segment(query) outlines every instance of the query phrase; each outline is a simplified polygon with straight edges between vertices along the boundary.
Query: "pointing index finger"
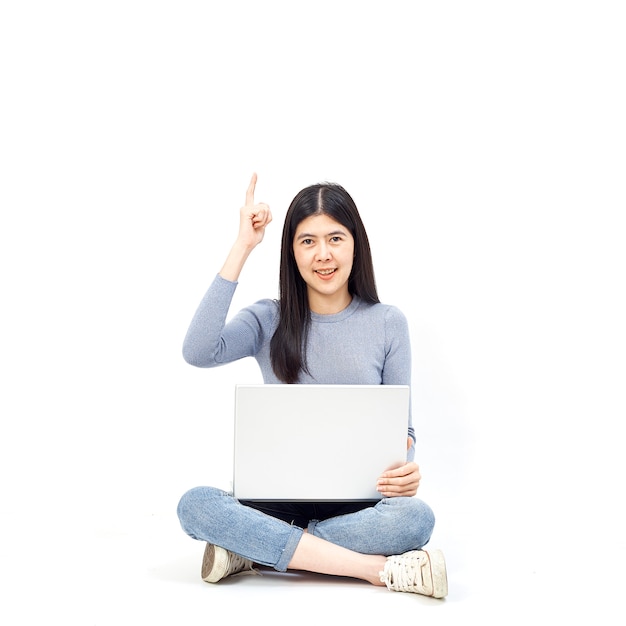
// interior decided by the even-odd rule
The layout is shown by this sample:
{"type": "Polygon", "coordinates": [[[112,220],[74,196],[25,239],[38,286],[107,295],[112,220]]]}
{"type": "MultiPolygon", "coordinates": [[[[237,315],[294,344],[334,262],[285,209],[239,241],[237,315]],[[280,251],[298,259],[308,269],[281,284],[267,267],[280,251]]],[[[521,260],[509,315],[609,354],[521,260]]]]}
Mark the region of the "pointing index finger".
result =
{"type": "Polygon", "coordinates": [[[246,205],[254,205],[254,196],[255,188],[257,180],[257,174],[253,173],[249,186],[246,193],[246,205]]]}

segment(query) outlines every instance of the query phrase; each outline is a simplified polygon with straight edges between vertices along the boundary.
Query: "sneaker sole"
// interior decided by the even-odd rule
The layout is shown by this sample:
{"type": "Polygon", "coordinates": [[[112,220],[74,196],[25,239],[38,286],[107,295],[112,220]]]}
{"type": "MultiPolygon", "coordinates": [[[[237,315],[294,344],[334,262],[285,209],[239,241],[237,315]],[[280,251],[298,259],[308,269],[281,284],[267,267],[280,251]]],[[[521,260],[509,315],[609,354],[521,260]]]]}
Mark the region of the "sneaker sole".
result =
{"type": "Polygon", "coordinates": [[[429,556],[433,590],[432,597],[437,598],[442,598],[448,595],[448,590],[447,575],[445,561],[442,551],[436,550],[428,551],[424,550],[429,556]]]}
{"type": "Polygon", "coordinates": [[[207,544],[203,557],[202,568],[202,579],[208,583],[214,583],[222,579],[227,568],[228,562],[228,555],[225,550],[212,544],[207,544]]]}

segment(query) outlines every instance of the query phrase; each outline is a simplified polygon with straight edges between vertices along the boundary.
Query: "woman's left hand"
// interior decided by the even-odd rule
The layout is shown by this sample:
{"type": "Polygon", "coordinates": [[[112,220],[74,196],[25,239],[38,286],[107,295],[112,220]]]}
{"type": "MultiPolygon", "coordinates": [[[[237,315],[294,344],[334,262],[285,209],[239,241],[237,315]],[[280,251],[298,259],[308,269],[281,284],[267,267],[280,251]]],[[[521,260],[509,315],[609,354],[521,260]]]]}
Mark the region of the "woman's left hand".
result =
{"type": "Polygon", "coordinates": [[[415,462],[410,462],[395,469],[386,471],[380,476],[377,482],[377,491],[381,493],[384,497],[391,497],[406,496],[410,497],[415,495],[419,486],[421,478],[419,467],[415,462]]]}

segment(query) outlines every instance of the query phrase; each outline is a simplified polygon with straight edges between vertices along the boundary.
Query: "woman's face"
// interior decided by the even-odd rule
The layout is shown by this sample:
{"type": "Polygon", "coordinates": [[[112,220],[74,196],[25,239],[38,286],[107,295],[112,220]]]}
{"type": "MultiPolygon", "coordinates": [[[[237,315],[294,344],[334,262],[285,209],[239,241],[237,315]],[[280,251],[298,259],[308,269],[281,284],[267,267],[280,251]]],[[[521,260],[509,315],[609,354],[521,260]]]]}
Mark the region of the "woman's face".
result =
{"type": "Polygon", "coordinates": [[[325,314],[341,312],[352,300],[348,290],[348,281],[352,268],[354,256],[354,240],[349,230],[343,225],[326,215],[314,215],[303,220],[297,227],[293,241],[294,255],[299,272],[306,284],[310,308],[315,312],[325,314]]]}

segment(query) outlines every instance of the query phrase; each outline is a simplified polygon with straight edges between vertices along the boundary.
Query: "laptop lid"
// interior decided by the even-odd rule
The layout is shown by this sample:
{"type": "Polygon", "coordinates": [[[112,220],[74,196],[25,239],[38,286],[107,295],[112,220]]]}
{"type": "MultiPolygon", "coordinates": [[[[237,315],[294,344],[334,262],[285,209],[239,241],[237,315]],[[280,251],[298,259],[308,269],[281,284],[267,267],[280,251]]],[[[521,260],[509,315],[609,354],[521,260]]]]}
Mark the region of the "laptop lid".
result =
{"type": "Polygon", "coordinates": [[[259,385],[237,385],[235,389],[235,407],[233,493],[238,499],[251,500],[329,501],[378,500],[383,496],[375,490],[376,480],[384,470],[406,463],[409,404],[409,386],[396,385],[364,385],[263,384],[259,385]]]}

